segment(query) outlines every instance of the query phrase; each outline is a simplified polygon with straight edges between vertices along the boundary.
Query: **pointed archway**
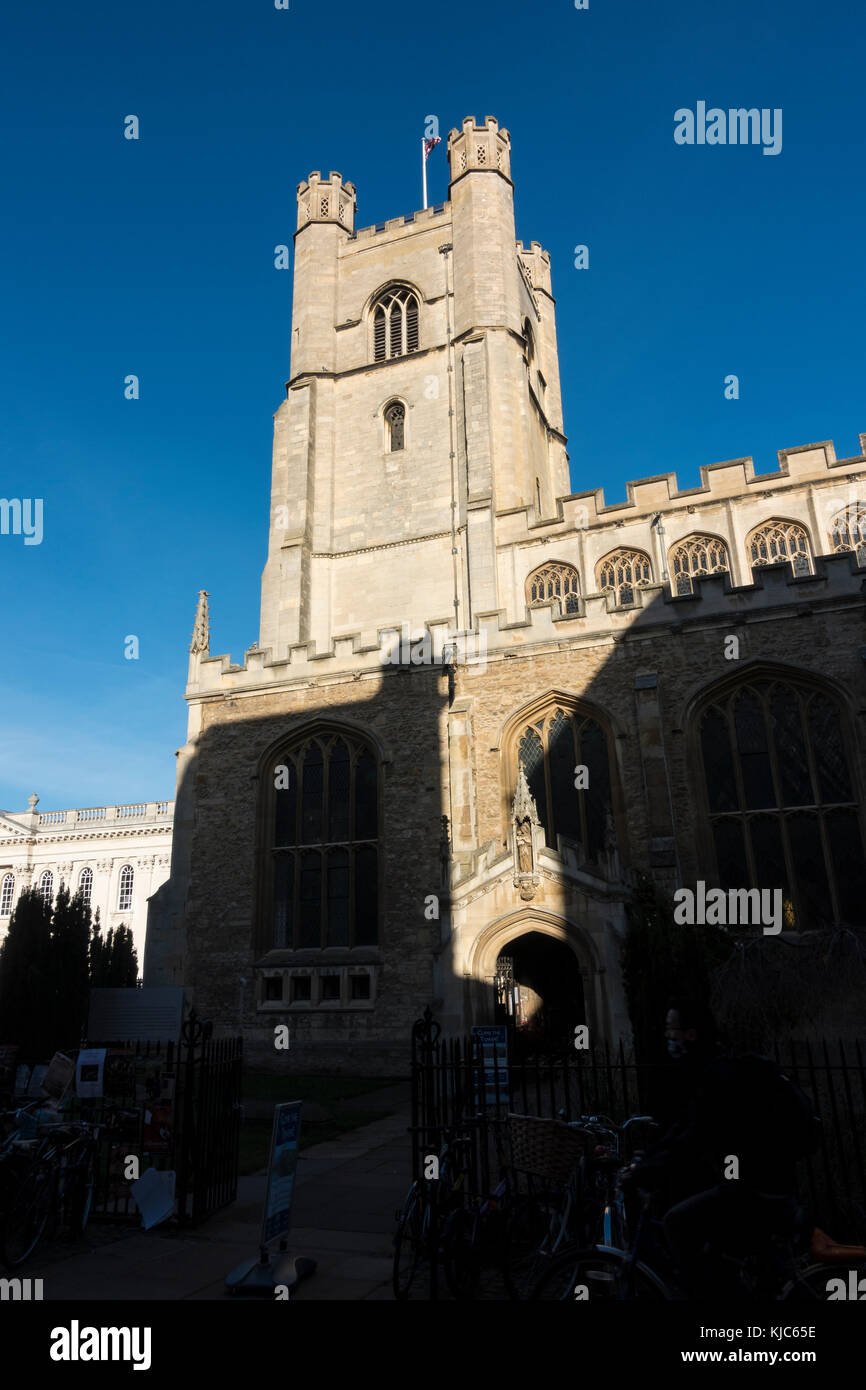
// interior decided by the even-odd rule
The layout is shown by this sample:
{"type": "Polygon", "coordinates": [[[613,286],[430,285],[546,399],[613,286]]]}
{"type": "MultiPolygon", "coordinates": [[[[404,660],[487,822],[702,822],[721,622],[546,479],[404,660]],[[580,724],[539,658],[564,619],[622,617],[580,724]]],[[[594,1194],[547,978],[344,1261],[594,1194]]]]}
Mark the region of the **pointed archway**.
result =
{"type": "Polygon", "coordinates": [[[557,1049],[567,1047],[574,1036],[575,1027],[586,1022],[586,1007],[582,978],[577,958],[568,945],[544,933],[530,931],[509,941],[497,955],[495,1013],[497,1022],[506,1022],[514,1032],[516,1041],[529,1048],[557,1049]]]}

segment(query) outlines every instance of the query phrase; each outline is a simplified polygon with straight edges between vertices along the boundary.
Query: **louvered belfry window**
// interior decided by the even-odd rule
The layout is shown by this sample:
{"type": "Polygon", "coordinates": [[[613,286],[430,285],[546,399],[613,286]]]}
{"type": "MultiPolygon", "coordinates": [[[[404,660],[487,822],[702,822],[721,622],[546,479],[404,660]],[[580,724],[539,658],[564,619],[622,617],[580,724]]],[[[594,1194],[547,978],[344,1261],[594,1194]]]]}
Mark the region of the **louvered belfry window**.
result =
{"type": "Polygon", "coordinates": [[[403,356],[417,351],[419,347],[419,309],[417,297],[408,288],[396,288],[384,292],[377,302],[373,316],[373,346],[374,360],[379,361],[403,356]]]}

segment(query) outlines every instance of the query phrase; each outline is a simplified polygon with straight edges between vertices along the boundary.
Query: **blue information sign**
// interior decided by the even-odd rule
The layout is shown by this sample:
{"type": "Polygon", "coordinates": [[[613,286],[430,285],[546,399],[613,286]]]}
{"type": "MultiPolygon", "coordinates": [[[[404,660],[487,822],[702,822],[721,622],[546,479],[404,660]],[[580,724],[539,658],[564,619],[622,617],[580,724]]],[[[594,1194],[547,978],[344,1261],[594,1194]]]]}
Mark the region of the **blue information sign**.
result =
{"type": "MultiPolygon", "coordinates": [[[[508,1093],[507,1027],[503,1025],[476,1026],[471,1029],[472,1036],[480,1053],[484,1072],[484,1105],[491,1106],[497,1104],[497,1086],[499,1102],[508,1102],[508,1093]]],[[[476,1104],[482,1104],[478,1088],[476,1088],[476,1104]]]]}
{"type": "Polygon", "coordinates": [[[268,1184],[262,1223],[262,1245],[286,1237],[290,1227],[292,1197],[297,1163],[301,1105],[300,1101],[276,1105],[268,1177],[268,1184]]]}

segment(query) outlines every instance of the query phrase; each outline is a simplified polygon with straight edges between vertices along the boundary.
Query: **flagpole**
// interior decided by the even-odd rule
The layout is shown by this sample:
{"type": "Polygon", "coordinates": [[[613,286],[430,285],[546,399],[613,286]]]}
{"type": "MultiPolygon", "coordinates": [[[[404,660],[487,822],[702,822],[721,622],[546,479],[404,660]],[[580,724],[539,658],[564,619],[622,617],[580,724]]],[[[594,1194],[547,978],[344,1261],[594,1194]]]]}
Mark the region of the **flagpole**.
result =
{"type": "Polygon", "coordinates": [[[422,135],[421,141],[422,171],[423,208],[427,209],[428,204],[427,191],[426,158],[425,139],[422,135]]]}

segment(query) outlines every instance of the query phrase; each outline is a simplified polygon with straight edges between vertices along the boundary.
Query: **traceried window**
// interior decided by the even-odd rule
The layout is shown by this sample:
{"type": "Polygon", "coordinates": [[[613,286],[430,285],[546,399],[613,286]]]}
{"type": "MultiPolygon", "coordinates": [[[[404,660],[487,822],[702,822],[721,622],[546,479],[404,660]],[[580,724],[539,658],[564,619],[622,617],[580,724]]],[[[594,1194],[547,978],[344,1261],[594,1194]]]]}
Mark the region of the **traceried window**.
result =
{"type": "Polygon", "coordinates": [[[41,876],[39,890],[45,904],[50,905],[53,898],[53,892],[54,874],[49,870],[45,870],[41,876]]]}
{"type": "Polygon", "coordinates": [[[605,845],[611,806],[611,770],[608,743],[604,730],[596,720],[579,712],[556,707],[527,726],[518,738],[518,758],[523,767],[549,846],[555,847],[558,835],[581,847],[583,860],[594,862],[605,845]]]}
{"type": "Polygon", "coordinates": [[[678,595],[690,595],[693,591],[694,577],[725,572],[729,571],[729,565],[727,549],[723,541],[710,535],[695,534],[687,537],[672,548],[670,554],[670,566],[673,592],[678,595]]]}
{"type": "Polygon", "coordinates": [[[525,319],[523,326],[524,350],[524,360],[528,368],[533,365],[535,356],[535,344],[533,331],[529,319],[525,319]]]}
{"type": "Polygon", "coordinates": [[[579,610],[579,578],[577,570],[573,567],[564,563],[553,562],[545,565],[534,571],[526,580],[526,595],[530,606],[536,606],[556,600],[560,612],[576,614],[579,610]]]}
{"type": "Polygon", "coordinates": [[[840,552],[852,551],[856,554],[858,567],[866,567],[866,502],[857,502],[849,505],[837,514],[833,520],[831,528],[830,539],[833,551],[840,552]]]}
{"type": "Polygon", "coordinates": [[[11,913],[12,904],[14,893],[14,876],[11,874],[6,874],[3,879],[0,888],[0,917],[8,917],[11,913]]]}
{"type": "Polygon", "coordinates": [[[753,569],[775,564],[789,559],[795,575],[807,575],[812,572],[811,551],[808,534],[804,527],[797,523],[780,520],[773,520],[764,524],[751,533],[746,544],[749,562],[753,569]]]}
{"type": "Polygon", "coordinates": [[[119,883],[118,904],[117,910],[122,912],[131,910],[133,897],[134,872],[132,866],[126,865],[121,870],[119,883]]]}
{"type": "Polygon", "coordinates": [[[866,870],[850,751],[840,705],[830,693],[790,679],[752,679],[703,706],[698,717],[705,784],[720,887],[782,889],[785,929],[803,929],[831,923],[861,923],[866,887],[866,870]]]}
{"type": "Polygon", "coordinates": [[[384,414],[387,451],[392,452],[402,451],[405,446],[405,408],[401,402],[394,402],[386,407],[384,414]]]}
{"type": "Polygon", "coordinates": [[[272,914],[267,939],[268,947],[297,949],[375,945],[378,937],[378,777],[376,756],[365,741],[343,732],[318,732],[280,754],[275,763],[286,769],[280,780],[289,782],[275,791],[272,804],[270,865],[272,914]]]}
{"type": "Polygon", "coordinates": [[[628,549],[620,549],[605,557],[597,567],[597,581],[601,592],[614,592],[617,606],[632,606],[636,602],[635,591],[652,583],[652,571],[650,559],[644,552],[628,549]]]}
{"type": "Polygon", "coordinates": [[[93,879],[93,872],[89,867],[85,867],[81,872],[79,879],[78,891],[84,902],[89,905],[91,900],[93,879]]]}
{"type": "Polygon", "coordinates": [[[417,296],[409,288],[395,287],[382,293],[376,302],[373,311],[373,353],[375,362],[402,356],[418,351],[419,346],[419,308],[417,296]]]}

